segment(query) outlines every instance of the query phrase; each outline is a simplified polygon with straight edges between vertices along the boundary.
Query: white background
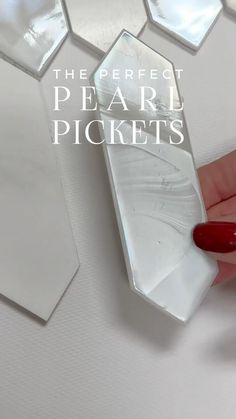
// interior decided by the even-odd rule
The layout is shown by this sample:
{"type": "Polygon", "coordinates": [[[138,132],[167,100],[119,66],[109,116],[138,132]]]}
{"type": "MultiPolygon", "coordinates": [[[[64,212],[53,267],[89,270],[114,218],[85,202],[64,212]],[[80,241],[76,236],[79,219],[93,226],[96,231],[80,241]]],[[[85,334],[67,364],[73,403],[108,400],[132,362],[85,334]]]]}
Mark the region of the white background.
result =
{"type": "MultiPolygon", "coordinates": [[[[186,327],[180,326],[132,293],[129,289],[102,152],[100,148],[86,143],[79,146],[72,146],[73,138],[72,134],[57,150],[68,205],[82,267],[46,326],[5,301],[0,301],[0,419],[197,419],[201,418],[232,419],[236,412],[236,282],[212,289],[196,315],[186,327]]],[[[236,22],[227,16],[222,15],[201,50],[195,55],[159,31],[147,27],[141,36],[144,41],[175,63],[176,67],[184,68],[184,76],[180,84],[181,91],[185,101],[186,116],[196,160],[199,165],[235,149],[236,127],[236,56],[235,52],[236,22]]],[[[52,109],[54,78],[52,68],[88,68],[91,72],[98,63],[98,57],[68,38],[40,84],[48,109],[52,109]]],[[[73,96],[59,116],[63,120],[84,119],[84,125],[89,121],[89,114],[82,115],[79,109],[79,84],[68,80],[67,85],[73,89],[73,96]]],[[[51,120],[55,117],[49,110],[51,120]]]]}

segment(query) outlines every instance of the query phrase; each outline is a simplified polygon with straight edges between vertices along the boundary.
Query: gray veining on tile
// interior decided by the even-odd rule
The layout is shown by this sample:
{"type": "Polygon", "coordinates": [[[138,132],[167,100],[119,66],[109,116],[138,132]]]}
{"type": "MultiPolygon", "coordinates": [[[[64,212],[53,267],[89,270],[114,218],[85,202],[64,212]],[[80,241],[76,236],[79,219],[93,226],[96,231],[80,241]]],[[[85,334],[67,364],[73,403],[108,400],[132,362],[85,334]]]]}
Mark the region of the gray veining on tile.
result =
{"type": "Polygon", "coordinates": [[[166,31],[188,46],[196,50],[200,47],[219,14],[222,9],[222,4],[220,0],[180,0],[176,1],[170,0],[146,0],[148,10],[152,21],[166,31]]]}
{"type": "Polygon", "coordinates": [[[0,293],[11,300],[45,320],[47,320],[77,271],[79,263],[66,206],[56,160],[54,147],[51,143],[47,121],[40,93],[38,81],[0,58],[0,163],[0,230],[1,234],[0,249],[0,293]]]}
{"type": "Polygon", "coordinates": [[[135,291],[167,313],[184,322],[188,320],[202,300],[203,296],[214,280],[217,270],[215,262],[194,245],[191,234],[194,225],[205,220],[205,212],[191,152],[190,142],[185,122],[173,67],[171,63],[130,34],[124,31],[105,58],[94,74],[94,79],[103,127],[100,132],[105,140],[104,149],[113,196],[131,286],[135,291]],[[182,147],[168,144],[171,136],[173,142],[177,144],[179,135],[171,129],[171,124],[176,120],[183,121],[183,127],[179,129],[184,138],[182,147]],[[140,92],[144,85],[157,93],[142,110],[140,92]],[[117,103],[111,107],[110,104],[118,87],[121,91],[127,105],[126,111],[118,96],[117,103]],[[163,120],[167,123],[158,131],[155,124],[150,123],[163,120]],[[125,76],[127,68],[134,73],[127,83],[125,76]],[[149,76],[151,69],[156,69],[159,76],[153,79],[149,76]],[[173,88],[173,110],[170,106],[169,91],[173,88]],[[113,135],[112,126],[118,127],[119,135],[113,135]],[[146,74],[139,78],[139,70],[145,68],[146,74]],[[162,76],[166,70],[169,75],[168,80],[162,76]],[[139,124],[134,128],[133,123],[136,119],[139,124]],[[161,143],[156,139],[159,132],[161,143]],[[116,77],[111,77],[115,68],[116,77]]]}
{"type": "Polygon", "coordinates": [[[0,52],[9,59],[37,76],[40,76],[60,46],[66,36],[68,31],[65,18],[60,0],[0,0],[0,52]]]}
{"type": "Polygon", "coordinates": [[[143,0],[80,0],[65,0],[67,7],[73,33],[96,48],[103,51],[107,51],[121,31],[125,29],[136,35],[138,35],[147,20],[147,17],[144,5],[143,0]]]}

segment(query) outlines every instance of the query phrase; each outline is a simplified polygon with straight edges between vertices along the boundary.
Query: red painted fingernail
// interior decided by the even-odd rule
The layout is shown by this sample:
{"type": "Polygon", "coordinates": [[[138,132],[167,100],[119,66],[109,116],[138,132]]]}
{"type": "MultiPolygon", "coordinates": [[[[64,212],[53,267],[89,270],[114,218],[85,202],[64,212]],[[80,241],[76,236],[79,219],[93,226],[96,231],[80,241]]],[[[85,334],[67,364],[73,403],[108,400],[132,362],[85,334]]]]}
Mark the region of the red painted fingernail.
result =
{"type": "Polygon", "coordinates": [[[219,253],[230,253],[236,250],[236,223],[228,222],[208,222],[206,223],[197,225],[193,231],[193,238],[196,245],[200,248],[206,251],[214,252],[219,253]]]}

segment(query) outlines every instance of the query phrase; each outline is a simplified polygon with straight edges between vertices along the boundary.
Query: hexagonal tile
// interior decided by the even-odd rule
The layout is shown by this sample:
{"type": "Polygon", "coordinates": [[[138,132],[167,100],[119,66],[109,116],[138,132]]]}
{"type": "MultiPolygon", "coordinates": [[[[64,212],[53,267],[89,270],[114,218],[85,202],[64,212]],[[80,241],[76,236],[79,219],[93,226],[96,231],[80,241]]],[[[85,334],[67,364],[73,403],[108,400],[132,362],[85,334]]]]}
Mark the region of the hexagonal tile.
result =
{"type": "Polygon", "coordinates": [[[94,77],[100,116],[102,135],[105,139],[104,148],[113,197],[131,286],[133,290],[165,312],[184,322],[188,320],[201,301],[203,296],[216,276],[217,268],[214,262],[194,245],[191,233],[194,226],[205,219],[204,207],[191,152],[190,142],[183,114],[173,66],[170,62],[130,34],[124,31],[108,54],[95,72],[94,77]],[[180,131],[185,141],[178,146],[170,145],[170,136],[174,143],[178,143],[178,134],[171,129],[171,124],[177,120],[182,121],[180,131]],[[163,119],[166,124],[155,124],[163,119]],[[154,77],[150,76],[154,68],[156,72],[154,77]],[[174,93],[170,100],[170,91],[174,93]],[[146,100],[141,99],[145,93],[146,100]],[[174,109],[170,103],[174,103],[174,109]]]}
{"type": "Polygon", "coordinates": [[[176,1],[170,0],[146,0],[147,5],[152,22],[157,25],[182,42],[193,49],[197,50],[201,45],[222,9],[222,4],[220,0],[180,0],[176,1]]]}
{"type": "Polygon", "coordinates": [[[127,29],[134,34],[138,35],[147,20],[146,11],[142,0],[65,0],[67,7],[73,33],[94,47],[102,51],[107,51],[110,47],[116,38],[123,29],[127,29]]]}
{"type": "Polygon", "coordinates": [[[227,8],[229,12],[235,15],[236,15],[236,0],[225,0],[226,10],[227,8]]]}
{"type": "Polygon", "coordinates": [[[68,31],[60,0],[0,0],[0,51],[3,55],[28,71],[40,76],[55,53],[63,41],[68,31]]]}

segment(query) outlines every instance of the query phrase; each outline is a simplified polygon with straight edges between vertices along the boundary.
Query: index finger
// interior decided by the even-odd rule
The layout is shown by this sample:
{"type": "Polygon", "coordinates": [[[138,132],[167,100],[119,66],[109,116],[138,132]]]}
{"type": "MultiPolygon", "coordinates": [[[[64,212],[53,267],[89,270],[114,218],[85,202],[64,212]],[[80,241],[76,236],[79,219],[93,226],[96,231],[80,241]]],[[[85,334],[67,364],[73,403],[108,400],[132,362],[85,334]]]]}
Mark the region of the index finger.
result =
{"type": "Polygon", "coordinates": [[[208,209],[215,205],[236,195],[236,151],[233,152],[207,165],[200,168],[198,172],[202,191],[205,204],[207,209],[208,209]]]}

